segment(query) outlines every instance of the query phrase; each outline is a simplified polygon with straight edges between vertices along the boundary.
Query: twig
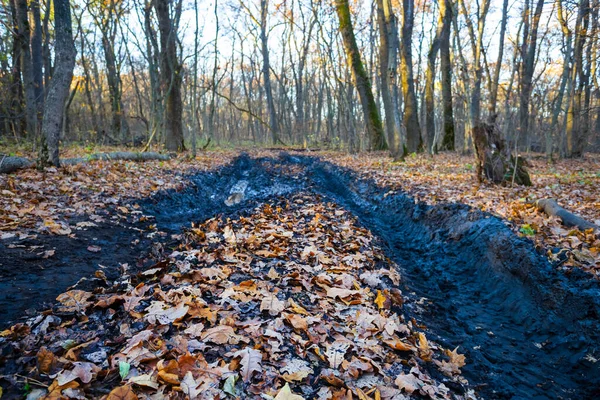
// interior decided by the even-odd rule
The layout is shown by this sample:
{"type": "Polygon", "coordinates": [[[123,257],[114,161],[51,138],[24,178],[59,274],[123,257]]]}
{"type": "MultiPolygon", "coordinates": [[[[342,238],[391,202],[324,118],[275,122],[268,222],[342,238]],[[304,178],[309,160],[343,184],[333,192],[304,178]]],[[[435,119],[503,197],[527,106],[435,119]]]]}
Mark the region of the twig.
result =
{"type": "Polygon", "coordinates": [[[17,374],[14,374],[14,376],[25,379],[25,381],[29,383],[29,382],[35,385],[48,388],[49,386],[33,378],[28,377],[17,374]]]}
{"type": "Polygon", "coordinates": [[[2,165],[7,156],[5,153],[3,157],[1,161],[0,159],[0,169],[2,165]]]}

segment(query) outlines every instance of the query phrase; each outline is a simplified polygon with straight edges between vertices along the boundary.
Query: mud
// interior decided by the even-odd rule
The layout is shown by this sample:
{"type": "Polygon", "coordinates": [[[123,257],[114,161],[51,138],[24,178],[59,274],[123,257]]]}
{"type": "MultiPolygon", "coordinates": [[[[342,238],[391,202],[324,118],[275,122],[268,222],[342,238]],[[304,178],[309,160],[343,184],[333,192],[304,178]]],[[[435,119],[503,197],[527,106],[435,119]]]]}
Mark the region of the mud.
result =
{"type": "Polygon", "coordinates": [[[102,271],[108,280],[114,280],[122,271],[121,264],[128,264],[129,270],[135,270],[147,252],[149,241],[142,233],[129,224],[106,222],[81,230],[73,230],[74,237],[40,234],[33,238],[0,241],[0,330],[10,325],[47,308],[60,293],[75,285],[84,290],[103,284],[103,280],[95,277],[96,271],[102,271]],[[100,251],[92,252],[87,249],[91,246],[99,247],[100,251]],[[46,251],[54,251],[53,255],[44,259],[46,251]]]}
{"type": "MultiPolygon", "coordinates": [[[[182,191],[166,191],[138,202],[143,213],[154,216],[158,229],[175,234],[193,222],[219,215],[223,218],[234,217],[267,200],[301,191],[308,191],[341,205],[357,216],[361,224],[373,231],[391,259],[397,263],[403,276],[403,291],[415,300],[407,303],[407,312],[426,324],[430,336],[447,347],[460,346],[459,352],[467,354],[467,365],[462,371],[481,397],[491,399],[583,399],[600,397],[600,372],[596,359],[600,358],[598,346],[600,291],[597,283],[575,273],[567,276],[553,268],[544,256],[537,253],[532,243],[515,235],[502,220],[463,205],[449,204],[433,206],[417,203],[402,193],[389,194],[389,189],[357,178],[353,172],[305,155],[282,153],[271,158],[255,159],[242,155],[231,164],[220,169],[189,176],[189,185],[182,191]]],[[[132,263],[149,248],[147,242],[131,245],[141,234],[132,228],[98,227],[101,232],[90,232],[69,244],[70,253],[57,252],[54,258],[28,261],[20,249],[0,248],[3,255],[0,262],[2,322],[12,319],[31,306],[50,300],[84,275],[90,277],[100,264],[110,259],[113,266],[126,262],[132,263]],[[91,238],[101,236],[103,249],[116,246],[110,254],[90,253],[86,249],[91,238]],[[7,319],[5,305],[24,302],[7,319]],[[16,269],[25,264],[29,278],[19,278],[16,269]],[[13,285],[20,290],[3,295],[13,285]]],[[[39,245],[52,246],[55,238],[43,237],[39,245]]],[[[110,273],[119,273],[115,266],[110,273]]]]}

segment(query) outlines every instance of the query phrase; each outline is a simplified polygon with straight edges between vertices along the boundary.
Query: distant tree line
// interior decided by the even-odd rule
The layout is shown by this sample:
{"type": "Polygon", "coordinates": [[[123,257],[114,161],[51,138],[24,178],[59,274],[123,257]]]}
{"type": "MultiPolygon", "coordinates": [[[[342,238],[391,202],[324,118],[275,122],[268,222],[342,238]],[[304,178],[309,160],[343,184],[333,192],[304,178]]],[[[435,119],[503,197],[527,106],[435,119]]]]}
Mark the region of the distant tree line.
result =
{"type": "Polygon", "coordinates": [[[293,145],[340,149],[350,151],[388,149],[396,159],[413,152],[449,150],[472,152],[474,127],[493,118],[510,149],[544,152],[550,157],[580,157],[590,151],[600,151],[600,86],[598,82],[599,0],[501,0],[375,0],[366,3],[353,0],[217,0],[207,1],[187,0],[0,0],[0,143],[13,141],[31,144],[45,163],[59,164],[59,142],[162,147],[169,151],[198,150],[210,145],[293,145]]]}

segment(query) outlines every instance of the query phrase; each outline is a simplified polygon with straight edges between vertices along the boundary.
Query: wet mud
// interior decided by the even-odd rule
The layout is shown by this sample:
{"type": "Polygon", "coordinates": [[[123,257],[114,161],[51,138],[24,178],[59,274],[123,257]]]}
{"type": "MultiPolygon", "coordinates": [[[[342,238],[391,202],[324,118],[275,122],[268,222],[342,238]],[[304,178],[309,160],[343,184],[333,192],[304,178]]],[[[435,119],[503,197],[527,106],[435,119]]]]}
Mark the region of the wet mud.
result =
{"type": "MultiPolygon", "coordinates": [[[[600,317],[600,290],[597,283],[576,272],[568,276],[556,270],[543,255],[537,253],[532,242],[519,237],[500,219],[460,204],[427,205],[415,202],[403,193],[390,193],[389,189],[358,178],[353,172],[306,155],[281,153],[270,158],[253,159],[243,154],[226,167],[189,176],[189,184],[181,191],[165,191],[137,203],[144,214],[153,216],[159,230],[176,233],[196,222],[216,216],[233,218],[265,201],[303,191],[319,195],[323,201],[335,202],[356,215],[360,222],[377,236],[388,257],[397,263],[403,278],[402,291],[416,301],[406,303],[407,311],[427,325],[428,335],[446,347],[457,346],[468,357],[463,373],[480,397],[491,399],[584,399],[600,397],[599,341],[600,317]]],[[[29,260],[18,249],[1,248],[0,283],[2,322],[13,320],[27,309],[48,301],[84,276],[90,277],[108,255],[86,251],[90,237],[87,232],[68,245],[71,250],[67,255],[57,252],[54,258],[29,260]],[[11,303],[25,303],[7,317],[5,306],[11,303]],[[25,265],[29,278],[17,278],[19,265],[25,265]]],[[[100,227],[101,232],[88,232],[104,238],[103,247],[118,246],[110,255],[111,265],[127,262],[135,264],[150,244],[143,241],[133,244],[141,235],[136,229],[100,227]]],[[[41,237],[42,245],[53,246],[51,237],[41,237]]]]}

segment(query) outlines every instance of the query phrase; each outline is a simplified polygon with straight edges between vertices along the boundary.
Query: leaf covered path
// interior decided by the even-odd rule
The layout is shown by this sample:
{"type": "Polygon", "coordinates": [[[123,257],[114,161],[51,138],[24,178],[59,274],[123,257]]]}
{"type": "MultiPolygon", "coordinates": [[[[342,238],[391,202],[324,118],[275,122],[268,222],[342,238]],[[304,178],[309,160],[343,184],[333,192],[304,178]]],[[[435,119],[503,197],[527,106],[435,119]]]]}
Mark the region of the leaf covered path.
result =
{"type": "Polygon", "coordinates": [[[224,398],[232,393],[244,399],[266,395],[278,398],[396,398],[535,397],[581,398],[592,395],[598,376],[596,364],[599,296],[592,280],[586,283],[564,277],[536,252],[531,243],[514,235],[501,220],[461,205],[426,206],[361,178],[349,171],[307,156],[284,155],[253,159],[244,155],[218,171],[191,176],[187,189],[174,189],[138,203],[142,214],[154,216],[157,227],[172,234],[152,266],[120,276],[115,283],[89,290],[75,288],[60,296],[53,310],[3,332],[1,386],[13,395],[22,389],[23,375],[35,379],[41,390],[62,390],[62,397],[104,397],[114,390],[112,398],[163,398],[166,392],[175,397],[224,398]]]}

